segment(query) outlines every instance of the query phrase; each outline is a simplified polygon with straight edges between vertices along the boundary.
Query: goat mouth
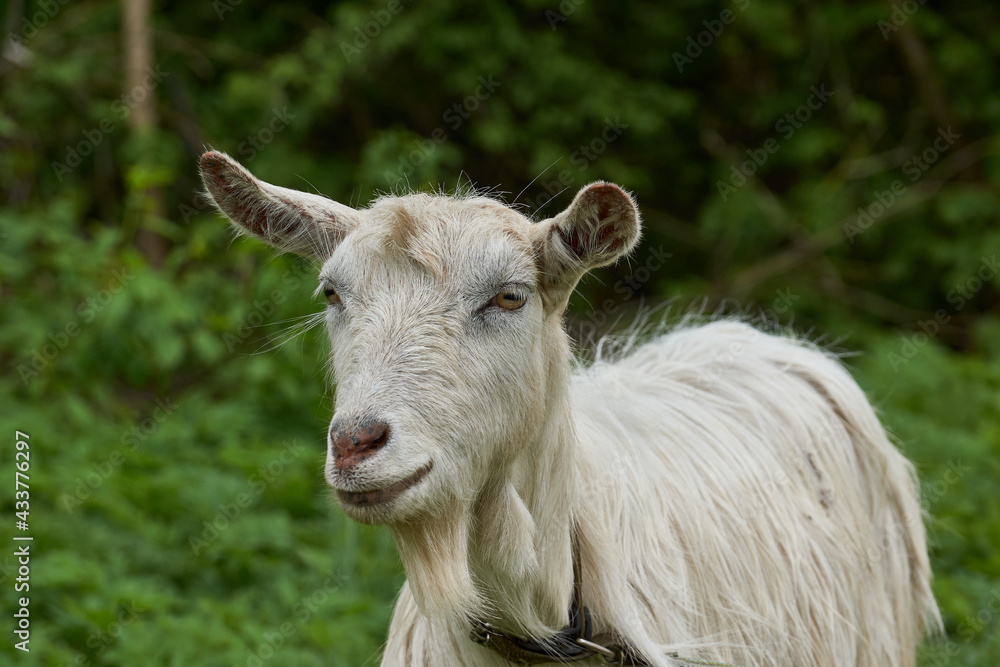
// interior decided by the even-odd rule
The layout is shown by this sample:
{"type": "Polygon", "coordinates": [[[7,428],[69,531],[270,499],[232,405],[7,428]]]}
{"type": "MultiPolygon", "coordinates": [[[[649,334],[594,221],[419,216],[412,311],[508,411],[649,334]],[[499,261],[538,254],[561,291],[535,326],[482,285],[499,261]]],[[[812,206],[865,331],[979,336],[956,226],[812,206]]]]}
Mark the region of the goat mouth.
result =
{"type": "Polygon", "coordinates": [[[355,506],[370,506],[386,503],[394,499],[423,480],[433,467],[433,461],[430,461],[407,478],[382,488],[368,491],[353,491],[337,490],[337,495],[342,502],[355,506]]]}

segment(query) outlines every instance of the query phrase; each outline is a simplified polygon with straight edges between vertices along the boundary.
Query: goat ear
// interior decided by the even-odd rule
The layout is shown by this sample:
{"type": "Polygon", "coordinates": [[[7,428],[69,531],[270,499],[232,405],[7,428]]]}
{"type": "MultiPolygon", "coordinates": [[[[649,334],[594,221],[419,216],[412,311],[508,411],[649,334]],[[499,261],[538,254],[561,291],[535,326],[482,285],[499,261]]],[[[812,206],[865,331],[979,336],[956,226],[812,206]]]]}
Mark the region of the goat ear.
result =
{"type": "Polygon", "coordinates": [[[321,260],[330,256],[335,248],[358,222],[360,215],[356,210],[321,196],[271,185],[257,179],[244,167],[224,153],[212,151],[203,154],[199,160],[202,180],[209,194],[221,212],[231,220],[239,230],[282,250],[321,260]]]}
{"type": "Polygon", "coordinates": [[[610,264],[633,249],[640,237],[640,216],[632,197],[617,185],[597,181],[581,189],[568,208],[554,217],[539,223],[534,230],[534,241],[542,272],[547,282],[553,286],[564,286],[570,291],[582,275],[593,268],[610,264]]]}

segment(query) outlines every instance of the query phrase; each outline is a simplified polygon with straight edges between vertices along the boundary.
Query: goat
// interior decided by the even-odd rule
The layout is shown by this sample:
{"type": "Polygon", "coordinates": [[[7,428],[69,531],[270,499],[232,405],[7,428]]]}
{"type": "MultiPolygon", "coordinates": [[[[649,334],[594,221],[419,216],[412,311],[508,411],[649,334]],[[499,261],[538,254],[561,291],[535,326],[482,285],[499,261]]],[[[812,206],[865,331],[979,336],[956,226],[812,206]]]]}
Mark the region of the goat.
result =
{"type": "Polygon", "coordinates": [[[382,663],[387,666],[493,666],[576,661],[665,666],[705,660],[764,667],[912,666],[923,632],[939,624],[914,469],[890,441],[865,396],[836,358],[808,342],[729,320],[676,328],[621,355],[575,370],[563,319],[569,296],[584,273],[625,256],[639,242],[640,217],[631,195],[607,182],[589,184],[557,216],[535,223],[491,197],[417,194],[378,197],[367,209],[355,209],[320,196],[265,184],[223,153],[209,152],[201,157],[202,180],[218,207],[242,233],[318,261],[337,386],[324,474],[342,509],[356,521],[386,526],[395,541],[408,578],[397,600],[382,663]]]}

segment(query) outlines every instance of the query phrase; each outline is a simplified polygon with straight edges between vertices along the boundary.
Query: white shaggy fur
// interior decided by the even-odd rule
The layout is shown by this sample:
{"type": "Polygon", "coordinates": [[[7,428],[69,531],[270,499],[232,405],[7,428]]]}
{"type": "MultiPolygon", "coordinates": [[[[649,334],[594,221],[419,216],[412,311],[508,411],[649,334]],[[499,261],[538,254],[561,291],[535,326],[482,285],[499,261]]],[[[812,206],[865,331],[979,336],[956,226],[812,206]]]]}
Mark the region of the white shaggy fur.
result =
{"type": "Polygon", "coordinates": [[[334,426],[345,427],[375,417],[391,425],[392,439],[377,454],[345,472],[328,461],[327,477],[346,512],[357,520],[386,525],[396,540],[408,577],[394,611],[383,666],[497,666],[510,664],[469,639],[469,617],[479,618],[517,635],[544,638],[565,624],[572,590],[572,531],[579,535],[583,595],[599,634],[614,635],[657,666],[679,664],[669,654],[753,666],[912,666],[922,632],[938,621],[913,468],[889,441],[863,393],[836,359],[803,341],[764,333],[735,320],[683,327],[639,346],[617,360],[601,360],[574,373],[561,313],[579,276],[626,253],[637,242],[639,219],[631,198],[617,187],[599,183],[584,188],[565,212],[536,224],[490,199],[417,195],[384,198],[359,211],[260,183],[223,154],[209,153],[201,161],[206,185],[222,210],[240,227],[267,241],[322,260],[321,286],[340,295],[327,314],[338,386],[334,426]],[[345,494],[385,488],[430,465],[427,477],[386,504],[362,507],[345,501],[345,494]],[[526,305],[516,310],[498,308],[491,295],[522,289],[526,305]]]}

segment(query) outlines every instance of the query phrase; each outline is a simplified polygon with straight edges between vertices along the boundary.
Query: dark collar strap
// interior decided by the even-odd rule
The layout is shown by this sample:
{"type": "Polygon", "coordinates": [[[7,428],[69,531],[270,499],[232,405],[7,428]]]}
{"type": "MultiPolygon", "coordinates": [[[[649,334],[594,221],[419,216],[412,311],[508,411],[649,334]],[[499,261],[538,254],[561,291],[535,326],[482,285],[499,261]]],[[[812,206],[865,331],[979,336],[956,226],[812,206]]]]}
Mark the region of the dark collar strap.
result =
{"type": "Polygon", "coordinates": [[[573,541],[573,559],[574,591],[569,610],[569,624],[554,635],[543,640],[517,637],[503,632],[491,625],[478,619],[470,619],[472,627],[470,637],[473,641],[489,648],[513,664],[527,666],[548,663],[570,663],[585,660],[598,655],[603,656],[608,664],[642,667],[648,665],[629,648],[613,644],[603,644],[592,641],[593,628],[588,608],[582,604],[582,577],[581,558],[577,535],[574,530],[573,541]]]}
{"type": "Polygon", "coordinates": [[[526,639],[507,634],[482,621],[474,620],[470,636],[472,640],[485,646],[512,663],[518,665],[533,665],[552,662],[567,663],[580,661],[592,657],[596,652],[577,643],[577,638],[590,639],[591,630],[588,610],[579,608],[574,602],[571,608],[570,623],[555,635],[545,640],[526,639]]]}

